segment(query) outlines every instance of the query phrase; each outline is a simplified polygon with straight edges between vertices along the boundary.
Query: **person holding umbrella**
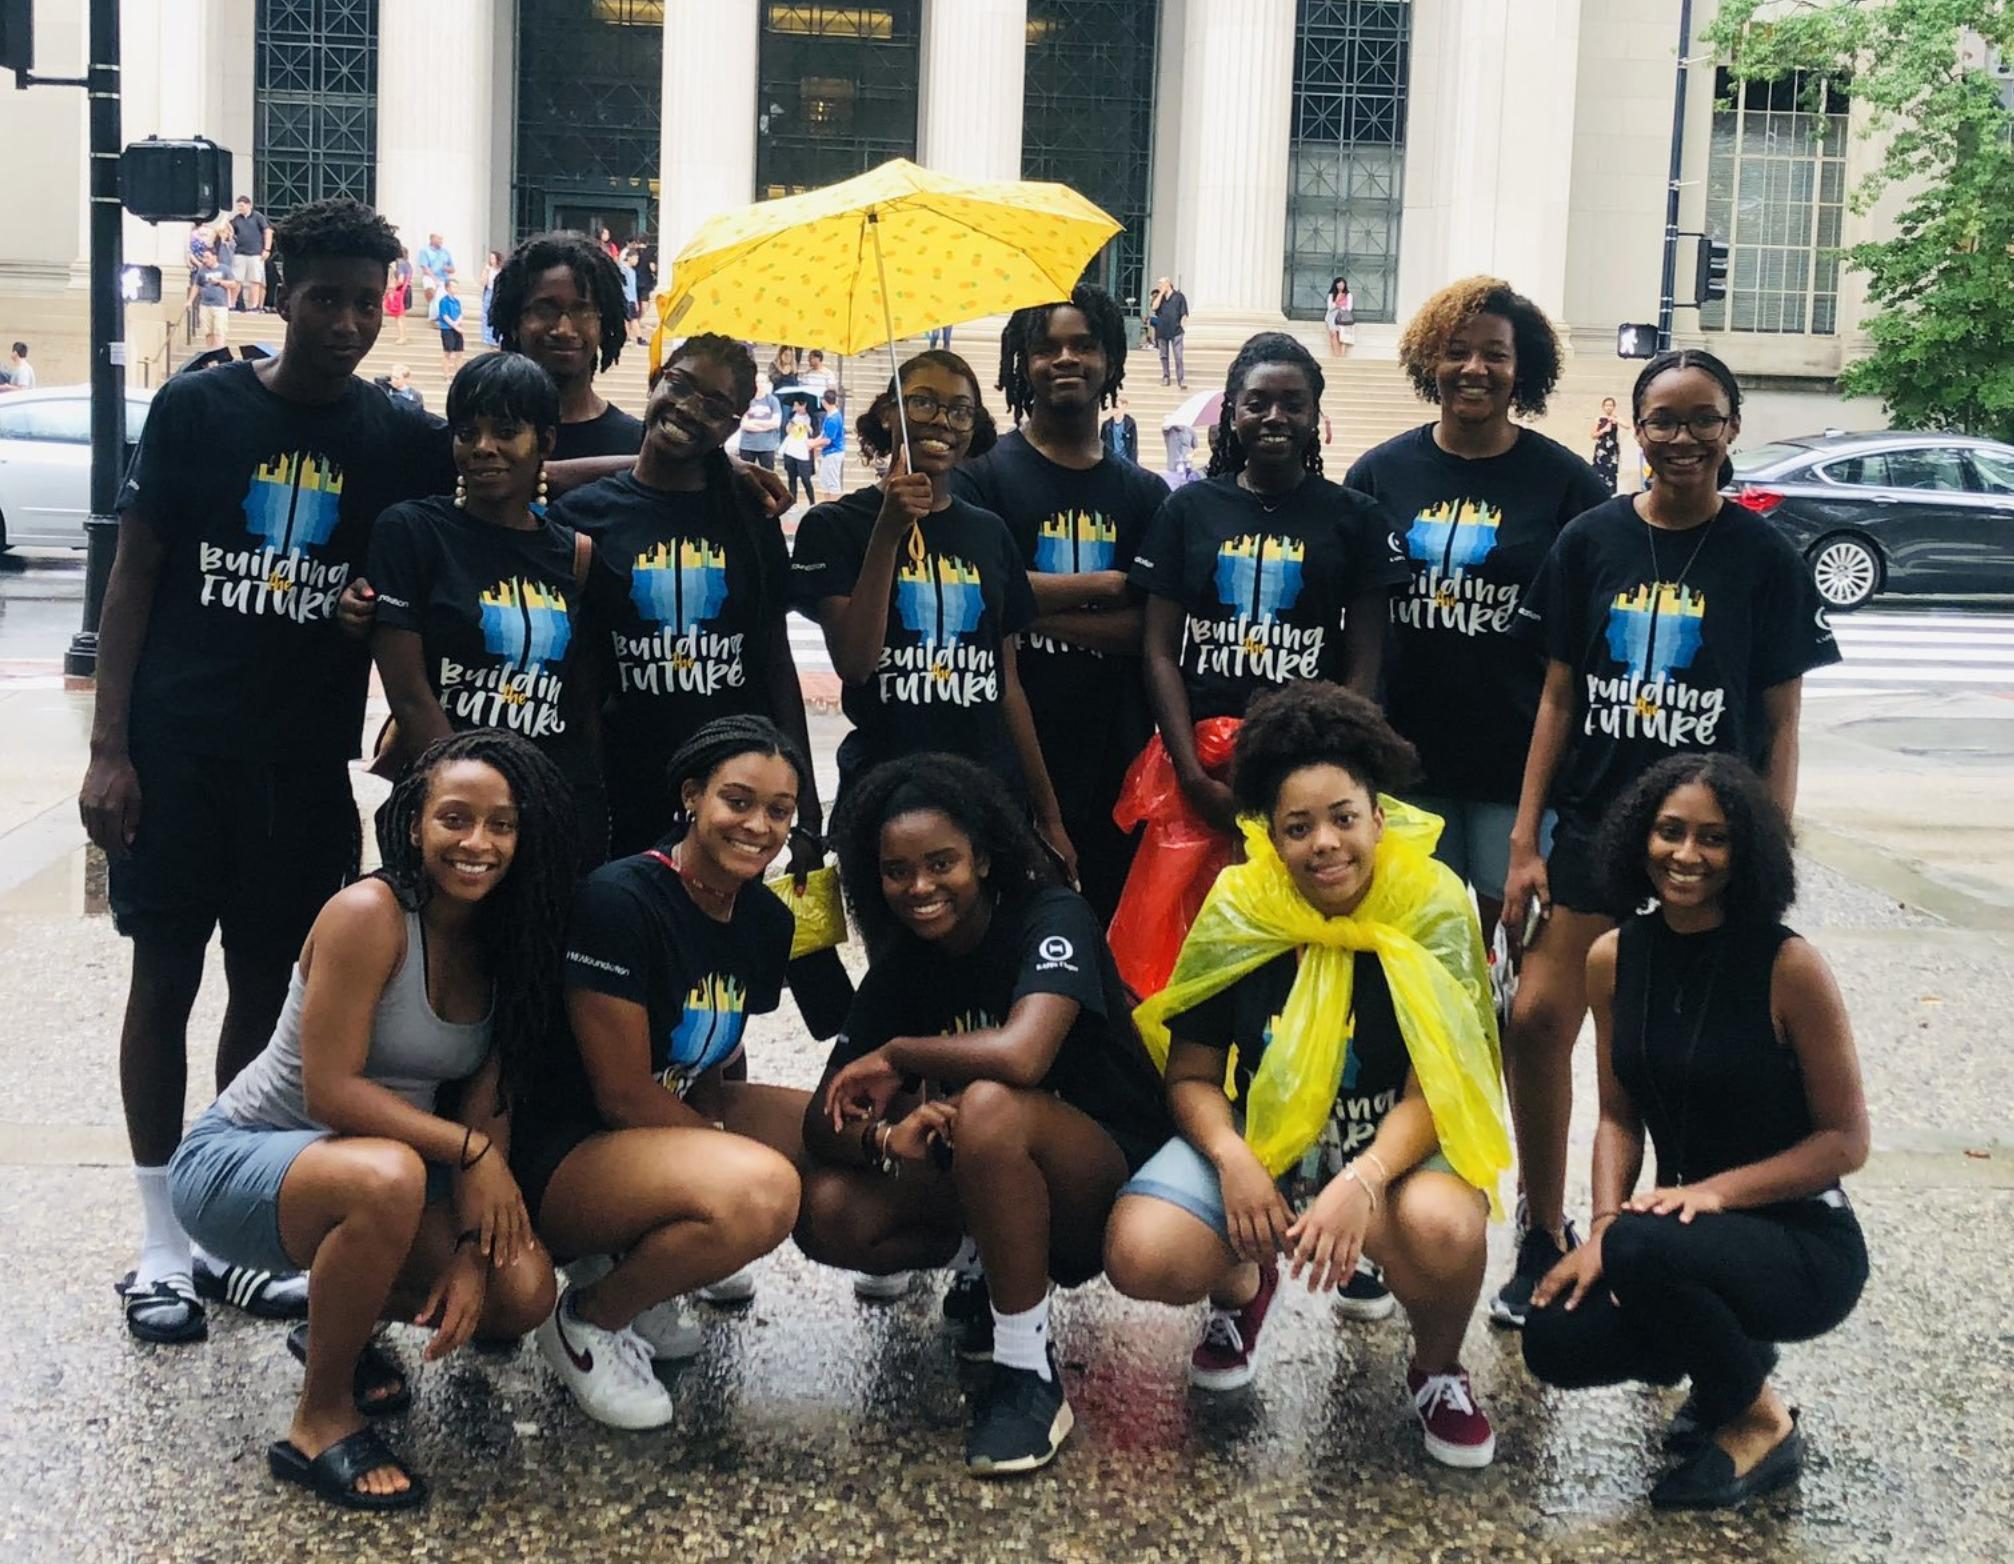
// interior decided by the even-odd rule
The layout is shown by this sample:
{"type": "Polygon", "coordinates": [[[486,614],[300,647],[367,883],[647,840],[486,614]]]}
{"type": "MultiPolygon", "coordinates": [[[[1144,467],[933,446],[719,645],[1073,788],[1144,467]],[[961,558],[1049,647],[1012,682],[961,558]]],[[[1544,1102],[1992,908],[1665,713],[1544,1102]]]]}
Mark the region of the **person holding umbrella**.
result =
{"type": "Polygon", "coordinates": [[[953,494],[952,473],[968,455],[983,456],[998,440],[975,374],[961,356],[931,349],[906,361],[899,370],[900,406],[892,389],[879,394],[855,425],[863,450],[890,458],[888,478],[808,513],[798,530],[793,561],[793,605],[822,626],[853,729],[839,748],[841,799],[872,765],[927,750],[963,754],[1008,779],[1032,811],[1038,830],[1075,879],[1077,865],[1018,673],[1017,640],[1038,614],[1023,557],[1002,519],[953,494]]]}

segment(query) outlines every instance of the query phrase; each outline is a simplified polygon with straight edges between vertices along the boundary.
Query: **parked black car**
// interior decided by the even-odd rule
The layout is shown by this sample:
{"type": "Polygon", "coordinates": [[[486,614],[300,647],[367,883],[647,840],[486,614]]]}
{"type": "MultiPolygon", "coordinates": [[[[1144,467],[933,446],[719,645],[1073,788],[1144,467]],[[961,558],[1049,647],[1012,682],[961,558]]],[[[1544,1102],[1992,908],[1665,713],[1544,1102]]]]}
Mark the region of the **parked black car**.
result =
{"type": "Polygon", "coordinates": [[[1782,440],[1733,454],[1735,481],[1727,491],[1738,503],[1779,525],[1809,562],[1820,594],[1833,609],[1856,609],[1878,594],[2014,594],[2014,447],[1970,436],[1888,431],[1873,433],[1835,433],[1782,440]]]}

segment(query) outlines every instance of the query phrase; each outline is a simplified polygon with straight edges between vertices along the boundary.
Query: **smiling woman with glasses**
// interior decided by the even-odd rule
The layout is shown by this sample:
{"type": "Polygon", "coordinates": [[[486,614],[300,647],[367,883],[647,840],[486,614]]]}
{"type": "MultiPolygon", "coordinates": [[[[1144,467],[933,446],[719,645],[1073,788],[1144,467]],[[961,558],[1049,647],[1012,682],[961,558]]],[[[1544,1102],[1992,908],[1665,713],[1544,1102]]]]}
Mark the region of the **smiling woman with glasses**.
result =
{"type": "Polygon", "coordinates": [[[948,751],[977,761],[1008,781],[1031,811],[1040,833],[1075,876],[1074,856],[1017,671],[1017,639],[1036,616],[1022,556],[1002,518],[953,495],[950,476],[961,461],[992,449],[998,438],[975,375],[964,359],[946,350],[927,350],[899,368],[908,447],[892,387],[877,396],[855,426],[864,453],[891,458],[886,480],[811,510],[799,527],[793,559],[793,606],[820,623],[843,687],[842,703],[855,728],[839,748],[841,797],[871,765],[923,751],[948,751]]]}

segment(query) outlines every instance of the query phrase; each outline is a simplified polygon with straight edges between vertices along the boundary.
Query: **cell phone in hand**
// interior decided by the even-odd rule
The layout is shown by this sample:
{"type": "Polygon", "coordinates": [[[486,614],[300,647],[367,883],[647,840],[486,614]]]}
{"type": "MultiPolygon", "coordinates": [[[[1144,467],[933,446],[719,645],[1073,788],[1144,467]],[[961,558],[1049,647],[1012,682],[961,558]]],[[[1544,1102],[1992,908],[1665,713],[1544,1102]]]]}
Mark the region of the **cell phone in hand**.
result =
{"type": "Polygon", "coordinates": [[[1522,926],[1520,948],[1529,948],[1536,940],[1545,923],[1546,911],[1538,897],[1534,896],[1528,900],[1522,926]]]}

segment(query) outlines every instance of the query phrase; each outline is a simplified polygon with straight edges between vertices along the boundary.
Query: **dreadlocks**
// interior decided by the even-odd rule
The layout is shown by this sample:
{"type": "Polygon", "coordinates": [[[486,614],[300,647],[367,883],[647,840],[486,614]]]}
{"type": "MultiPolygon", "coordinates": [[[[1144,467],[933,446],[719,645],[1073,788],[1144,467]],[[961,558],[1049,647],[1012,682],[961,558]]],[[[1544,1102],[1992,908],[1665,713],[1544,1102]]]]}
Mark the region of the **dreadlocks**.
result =
{"type": "MultiPolygon", "coordinates": [[[[1284,332],[1262,332],[1248,339],[1230,365],[1213,449],[1208,462],[1207,476],[1237,475],[1247,465],[1247,457],[1234,431],[1235,409],[1250,373],[1262,365],[1283,365],[1300,370],[1309,383],[1311,398],[1318,407],[1326,383],[1318,361],[1298,339],[1284,332]]],[[[1303,465],[1309,473],[1319,476],[1323,473],[1318,415],[1303,454],[1303,465]]]]}
{"type": "Polygon", "coordinates": [[[1106,289],[1080,281],[1065,301],[1019,309],[1012,314],[1001,334],[998,388],[1003,391],[1011,417],[1018,421],[1026,417],[1033,407],[1034,392],[1026,370],[1032,346],[1044,338],[1053,311],[1067,305],[1082,313],[1107,360],[1107,371],[1100,397],[1100,406],[1114,404],[1123,385],[1129,321],[1106,289]]]}
{"type": "Polygon", "coordinates": [[[686,817],[681,794],[687,781],[702,785],[725,762],[747,753],[780,758],[794,768],[801,788],[812,777],[811,765],[799,749],[769,718],[745,713],[719,717],[700,726],[673,754],[667,764],[667,779],[679,820],[686,817]]]}
{"type": "Polygon", "coordinates": [[[480,761],[504,776],[519,815],[515,854],[499,885],[478,904],[473,928],[493,988],[492,1039],[501,1066],[504,1101],[517,1101],[533,1086],[535,1070],[560,1019],[561,955],[579,855],[575,807],[568,785],[556,765],[527,740],[499,729],[478,729],[442,738],[428,747],[402,777],[376,818],[381,868],[377,872],[407,910],[422,910],[432,892],[415,836],[435,772],[458,761],[480,761]]]}
{"type": "Polygon", "coordinates": [[[584,233],[557,230],[525,240],[512,253],[494,281],[490,314],[501,345],[506,351],[519,352],[518,325],[534,284],[543,273],[561,265],[569,270],[580,293],[595,306],[600,321],[599,366],[604,372],[618,361],[627,337],[627,311],[621,273],[615,262],[584,233]]]}

